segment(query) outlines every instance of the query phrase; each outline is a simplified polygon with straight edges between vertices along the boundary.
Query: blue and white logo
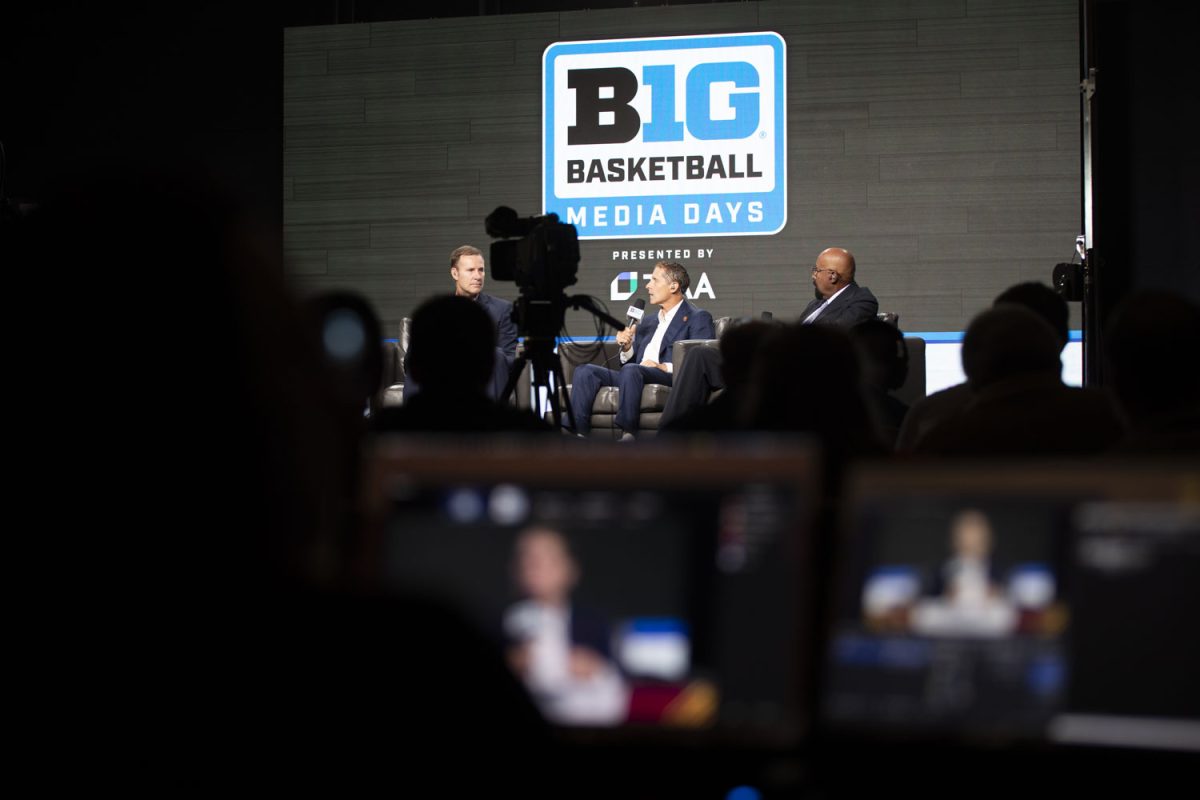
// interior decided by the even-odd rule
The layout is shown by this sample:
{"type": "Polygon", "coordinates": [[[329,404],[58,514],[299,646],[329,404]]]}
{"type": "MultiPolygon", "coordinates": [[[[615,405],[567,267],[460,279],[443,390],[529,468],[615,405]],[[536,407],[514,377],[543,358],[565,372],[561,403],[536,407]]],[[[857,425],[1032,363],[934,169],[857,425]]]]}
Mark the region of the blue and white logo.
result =
{"type": "Polygon", "coordinates": [[[543,209],[576,226],[581,239],[700,236],[769,235],[781,231],[786,221],[785,43],[776,32],[683,37],[555,43],[544,53],[543,209]]]}
{"type": "Polygon", "coordinates": [[[633,296],[636,292],[638,288],[638,273],[634,272],[620,272],[613,280],[610,286],[610,298],[613,300],[624,300],[633,296]]]}

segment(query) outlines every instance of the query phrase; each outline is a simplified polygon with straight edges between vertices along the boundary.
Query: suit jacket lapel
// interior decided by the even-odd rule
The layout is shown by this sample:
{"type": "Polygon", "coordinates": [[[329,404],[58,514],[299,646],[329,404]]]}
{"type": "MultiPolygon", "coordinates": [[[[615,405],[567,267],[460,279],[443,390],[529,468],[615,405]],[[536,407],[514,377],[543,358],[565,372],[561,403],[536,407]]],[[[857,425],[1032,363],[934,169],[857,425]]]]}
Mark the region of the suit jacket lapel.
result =
{"type": "Polygon", "coordinates": [[[822,312],[814,322],[827,321],[831,321],[839,310],[848,303],[858,291],[858,286],[854,283],[849,283],[841,292],[822,312]]]}
{"type": "Polygon", "coordinates": [[[824,301],[824,298],[816,298],[810,302],[802,312],[799,319],[802,324],[824,301]]]}
{"type": "MultiPolygon", "coordinates": [[[[674,342],[679,339],[682,331],[691,313],[695,311],[686,300],[682,301],[665,333],[662,342],[663,349],[669,349],[674,342]]],[[[656,360],[661,361],[661,352],[656,360]]]]}

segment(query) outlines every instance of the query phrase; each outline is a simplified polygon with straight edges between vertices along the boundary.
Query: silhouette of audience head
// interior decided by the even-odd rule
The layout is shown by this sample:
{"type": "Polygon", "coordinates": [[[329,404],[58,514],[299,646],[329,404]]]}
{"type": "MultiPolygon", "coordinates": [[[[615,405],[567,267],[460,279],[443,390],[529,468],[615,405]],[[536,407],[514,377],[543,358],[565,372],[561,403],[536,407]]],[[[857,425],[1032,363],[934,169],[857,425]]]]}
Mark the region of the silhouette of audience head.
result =
{"type": "Polygon", "coordinates": [[[1061,369],[1059,336],[1043,318],[1027,308],[1014,304],[1000,304],[978,315],[971,323],[964,337],[962,349],[962,364],[969,384],[974,391],[979,391],[997,382],[1019,375],[1038,373],[1058,374],[1061,369]]]}
{"type": "Polygon", "coordinates": [[[744,413],[749,428],[756,430],[809,432],[817,436],[834,456],[878,451],[881,445],[864,397],[858,358],[849,335],[838,327],[815,325],[788,325],[768,336],[759,348],[754,362],[744,413]]]}
{"type": "Polygon", "coordinates": [[[1051,288],[1038,282],[1024,282],[1010,287],[997,296],[993,305],[1012,304],[1023,306],[1034,312],[1044,319],[1056,333],[1061,343],[1060,349],[1065,346],[1069,339],[1069,313],[1066,300],[1051,288]]]}
{"type": "Polygon", "coordinates": [[[862,362],[864,372],[863,379],[866,386],[886,391],[899,388],[908,376],[908,351],[903,334],[896,326],[877,319],[865,321],[851,328],[849,332],[862,362]]]}
{"type": "Polygon", "coordinates": [[[438,296],[423,303],[413,314],[407,363],[412,376],[422,386],[422,393],[428,390],[482,394],[492,374],[496,341],[495,325],[485,310],[468,298],[453,296],[438,296]]]}
{"type": "Polygon", "coordinates": [[[1200,405],[1200,371],[1194,366],[1200,355],[1200,306],[1174,294],[1158,291],[1146,291],[1133,296],[1116,309],[1107,330],[1106,347],[1109,375],[1118,402],[1131,423],[1137,428],[1145,421],[1186,412],[1196,413],[1200,405]]]}
{"type": "Polygon", "coordinates": [[[721,370],[726,390],[741,391],[750,379],[756,352],[768,336],[778,329],[778,325],[761,321],[750,321],[730,328],[720,337],[719,348],[722,359],[721,370]]]}
{"type": "Polygon", "coordinates": [[[379,389],[383,374],[382,327],[372,305],[359,294],[347,291],[333,291],[311,297],[307,303],[308,321],[319,347],[319,353],[334,383],[339,400],[345,408],[360,415],[366,404],[379,389]]]}
{"type": "Polygon", "coordinates": [[[327,373],[300,305],[288,290],[282,262],[220,193],[193,175],[121,164],[72,180],[45,203],[22,234],[22,273],[73,287],[79,308],[61,311],[73,324],[61,327],[76,339],[85,331],[90,345],[70,347],[78,385],[104,388],[74,396],[60,418],[91,438],[90,449],[106,460],[120,456],[123,465],[89,481],[89,489],[118,499],[136,487],[140,498],[120,527],[127,541],[143,535],[152,543],[138,551],[155,559],[154,574],[172,576],[172,590],[196,585],[232,592],[278,580],[302,580],[331,563],[317,553],[329,553],[341,531],[358,432],[338,423],[327,373]]]}

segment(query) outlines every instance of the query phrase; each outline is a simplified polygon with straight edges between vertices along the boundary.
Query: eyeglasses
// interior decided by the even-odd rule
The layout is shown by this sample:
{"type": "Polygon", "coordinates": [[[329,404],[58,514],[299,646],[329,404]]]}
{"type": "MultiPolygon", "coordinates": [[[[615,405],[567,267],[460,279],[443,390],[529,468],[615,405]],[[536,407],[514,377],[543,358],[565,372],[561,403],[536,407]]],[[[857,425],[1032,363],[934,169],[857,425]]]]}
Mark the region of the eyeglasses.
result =
{"type": "Polygon", "coordinates": [[[840,273],[832,269],[823,269],[814,267],[811,273],[815,276],[821,273],[828,273],[831,280],[835,280],[840,277],[840,273]]]}

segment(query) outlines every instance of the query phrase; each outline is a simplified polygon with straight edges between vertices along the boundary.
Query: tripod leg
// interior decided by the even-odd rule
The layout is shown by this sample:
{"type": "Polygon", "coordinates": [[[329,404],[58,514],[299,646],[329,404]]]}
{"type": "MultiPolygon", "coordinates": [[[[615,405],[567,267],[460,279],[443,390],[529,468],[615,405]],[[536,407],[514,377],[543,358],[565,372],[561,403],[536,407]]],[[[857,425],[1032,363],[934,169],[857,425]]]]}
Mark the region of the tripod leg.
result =
{"type": "Polygon", "coordinates": [[[507,382],[501,396],[497,399],[497,403],[504,404],[508,402],[519,380],[521,374],[527,362],[527,357],[524,355],[519,355],[514,361],[510,368],[507,382]]]}
{"type": "MultiPolygon", "coordinates": [[[[555,410],[555,424],[561,428],[560,416],[559,399],[565,391],[566,382],[561,362],[556,360],[552,369],[554,381],[554,387],[550,398],[555,410]]],[[[565,405],[570,430],[574,433],[578,432],[572,406],[568,399],[565,405]]]]}

